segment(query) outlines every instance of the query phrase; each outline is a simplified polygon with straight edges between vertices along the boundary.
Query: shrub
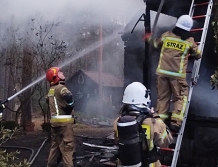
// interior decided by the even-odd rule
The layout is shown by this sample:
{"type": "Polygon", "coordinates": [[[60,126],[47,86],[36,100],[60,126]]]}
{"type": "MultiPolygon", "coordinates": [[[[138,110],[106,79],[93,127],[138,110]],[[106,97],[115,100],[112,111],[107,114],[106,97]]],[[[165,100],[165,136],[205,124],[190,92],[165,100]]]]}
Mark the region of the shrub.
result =
{"type": "MultiPolygon", "coordinates": [[[[11,152],[7,152],[6,150],[0,149],[0,167],[29,167],[27,160],[24,159],[24,160],[19,161],[19,158],[18,160],[17,155],[21,152],[17,151],[11,152]]],[[[11,122],[9,124],[11,129],[8,129],[1,125],[0,132],[0,146],[4,143],[5,143],[10,139],[11,139],[16,132],[18,132],[18,126],[10,126],[15,124],[11,122]]],[[[5,125],[7,126],[8,124],[6,123],[5,125]]]]}

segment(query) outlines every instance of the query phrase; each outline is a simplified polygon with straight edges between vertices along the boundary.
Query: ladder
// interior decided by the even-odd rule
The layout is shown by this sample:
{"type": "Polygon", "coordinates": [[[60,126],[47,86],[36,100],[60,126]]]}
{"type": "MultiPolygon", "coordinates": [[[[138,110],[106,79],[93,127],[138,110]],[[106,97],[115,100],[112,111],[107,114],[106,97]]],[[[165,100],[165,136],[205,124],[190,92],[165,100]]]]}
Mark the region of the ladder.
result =
{"type": "MultiPolygon", "coordinates": [[[[194,20],[201,22],[203,25],[203,27],[197,28],[192,29],[191,32],[196,33],[198,33],[198,37],[200,37],[200,41],[197,41],[198,47],[201,52],[203,56],[203,52],[205,43],[211,15],[213,4],[213,0],[192,0],[190,9],[189,14],[193,19],[194,20]]],[[[174,149],[168,148],[159,148],[160,150],[169,151],[173,152],[173,158],[170,166],[169,167],[176,167],[178,159],[183,136],[187,118],[189,108],[192,94],[194,86],[196,85],[199,78],[199,70],[201,62],[201,59],[194,61],[191,78],[189,85],[189,91],[188,100],[184,117],[182,125],[180,130],[177,136],[175,147],[174,149]]],[[[167,167],[169,166],[167,165],[162,165],[162,167],[167,167]]]]}

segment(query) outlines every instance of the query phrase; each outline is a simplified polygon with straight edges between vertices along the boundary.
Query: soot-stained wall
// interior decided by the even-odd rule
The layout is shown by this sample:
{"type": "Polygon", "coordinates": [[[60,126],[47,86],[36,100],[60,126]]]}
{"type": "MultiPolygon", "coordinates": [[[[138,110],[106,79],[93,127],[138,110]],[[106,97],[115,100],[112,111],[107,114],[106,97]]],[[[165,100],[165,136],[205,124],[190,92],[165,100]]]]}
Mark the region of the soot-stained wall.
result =
{"type": "MultiPolygon", "coordinates": [[[[152,86],[147,89],[151,89],[152,93],[152,99],[156,99],[155,91],[156,93],[155,81],[156,83],[156,77],[155,72],[157,65],[159,57],[159,50],[155,49],[151,47],[149,49],[150,53],[149,55],[145,55],[145,42],[143,39],[143,37],[145,33],[144,22],[142,21],[139,22],[136,27],[132,33],[131,32],[135,24],[145,10],[144,8],[140,9],[138,13],[134,16],[126,27],[122,36],[124,43],[125,48],[124,49],[124,87],[125,87],[132,82],[137,81],[144,83],[143,82],[143,72],[147,73],[145,72],[147,71],[143,71],[143,64],[148,64],[143,62],[149,61],[147,56],[150,56],[151,62],[149,62],[148,67],[149,65],[149,70],[151,70],[151,76],[148,78],[151,80],[151,84],[152,86]]],[[[156,37],[160,35],[164,32],[168,30],[172,30],[172,28],[175,24],[177,19],[174,17],[168,15],[162,14],[160,14],[160,15],[154,35],[154,37],[156,37]]],[[[152,11],[150,12],[151,18],[151,26],[153,26],[153,24],[156,14],[156,12],[152,11]]],[[[151,100],[154,102],[155,104],[155,100],[151,100]]]]}
{"type": "Polygon", "coordinates": [[[136,81],[143,82],[143,75],[142,71],[143,67],[143,63],[145,55],[144,54],[145,44],[143,40],[143,36],[145,31],[143,27],[144,23],[143,22],[139,22],[136,26],[133,32],[132,31],[134,27],[134,26],[138,20],[142,15],[144,12],[144,7],[142,7],[135,15],[126,26],[122,35],[122,39],[124,42],[124,87],[125,87],[132,82],[136,81]]]}

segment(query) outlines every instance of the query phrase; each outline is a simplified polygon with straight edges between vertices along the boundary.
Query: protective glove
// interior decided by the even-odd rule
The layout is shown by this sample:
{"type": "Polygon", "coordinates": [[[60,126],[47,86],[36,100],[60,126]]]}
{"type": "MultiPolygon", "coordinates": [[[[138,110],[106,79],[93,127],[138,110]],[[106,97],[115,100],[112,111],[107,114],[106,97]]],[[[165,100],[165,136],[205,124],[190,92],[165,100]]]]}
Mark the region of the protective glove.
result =
{"type": "Polygon", "coordinates": [[[66,107],[63,108],[63,109],[65,113],[65,114],[70,115],[71,114],[73,109],[74,109],[74,100],[72,103],[68,103],[66,106],[66,107]]]}
{"type": "Polygon", "coordinates": [[[3,110],[5,109],[5,105],[0,103],[0,117],[2,117],[3,110]]]}
{"type": "Polygon", "coordinates": [[[3,105],[2,103],[0,106],[0,109],[4,109],[5,107],[4,103],[3,105]]]}
{"type": "Polygon", "coordinates": [[[143,38],[145,41],[149,41],[152,35],[151,33],[146,33],[143,38]]]}

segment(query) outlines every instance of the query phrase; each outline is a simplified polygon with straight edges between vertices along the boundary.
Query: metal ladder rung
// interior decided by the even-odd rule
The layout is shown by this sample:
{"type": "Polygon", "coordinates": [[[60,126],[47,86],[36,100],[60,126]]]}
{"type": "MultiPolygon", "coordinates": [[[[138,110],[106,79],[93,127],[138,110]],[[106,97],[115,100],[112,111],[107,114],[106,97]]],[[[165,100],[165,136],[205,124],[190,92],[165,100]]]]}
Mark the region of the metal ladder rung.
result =
{"type": "Polygon", "coordinates": [[[202,3],[194,4],[193,7],[206,5],[210,3],[208,2],[204,2],[202,3]]]}
{"type": "Polygon", "coordinates": [[[198,28],[194,29],[191,29],[190,32],[202,31],[204,29],[202,28],[198,28]]]}
{"type": "Polygon", "coordinates": [[[194,19],[203,18],[207,16],[205,15],[200,15],[199,16],[195,16],[191,17],[194,19]]]}
{"type": "Polygon", "coordinates": [[[188,70],[187,69],[186,73],[192,73],[192,71],[188,70]]]}
{"type": "Polygon", "coordinates": [[[173,132],[170,133],[174,136],[178,136],[179,133],[173,132]]]}
{"type": "Polygon", "coordinates": [[[157,149],[165,151],[169,151],[174,152],[175,150],[176,149],[169,148],[157,147],[157,149]]]}

